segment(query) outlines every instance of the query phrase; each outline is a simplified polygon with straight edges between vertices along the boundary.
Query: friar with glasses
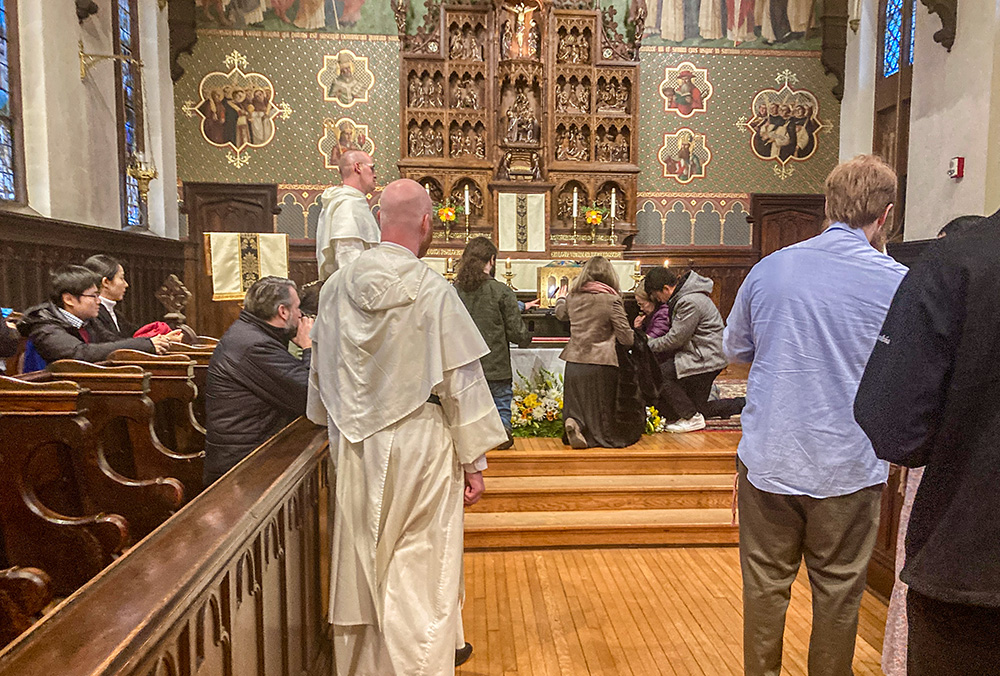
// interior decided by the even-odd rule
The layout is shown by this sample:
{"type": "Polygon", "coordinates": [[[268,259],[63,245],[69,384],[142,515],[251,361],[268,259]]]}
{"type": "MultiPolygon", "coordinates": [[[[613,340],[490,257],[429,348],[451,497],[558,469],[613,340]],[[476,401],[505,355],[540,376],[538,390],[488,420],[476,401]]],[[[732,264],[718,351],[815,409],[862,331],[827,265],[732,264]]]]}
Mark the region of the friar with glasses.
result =
{"type": "Polygon", "coordinates": [[[361,150],[347,150],[339,156],[338,165],[343,185],[326,188],[321,197],[322,207],[316,234],[316,249],[319,280],[324,281],[337,270],[354,260],[365,250],[377,245],[380,241],[380,228],[371,211],[366,196],[374,191],[376,186],[376,175],[375,166],[371,156],[361,150]]]}

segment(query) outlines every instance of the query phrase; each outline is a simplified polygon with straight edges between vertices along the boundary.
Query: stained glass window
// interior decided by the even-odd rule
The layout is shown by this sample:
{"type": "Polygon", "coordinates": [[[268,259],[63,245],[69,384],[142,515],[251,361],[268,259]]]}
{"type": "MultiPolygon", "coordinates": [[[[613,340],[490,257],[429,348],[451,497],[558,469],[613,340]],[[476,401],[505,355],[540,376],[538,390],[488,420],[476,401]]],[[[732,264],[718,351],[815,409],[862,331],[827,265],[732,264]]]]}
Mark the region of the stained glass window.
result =
{"type": "Polygon", "coordinates": [[[11,100],[12,96],[9,67],[10,63],[8,37],[7,10],[7,0],[0,0],[0,200],[13,201],[17,198],[15,176],[15,154],[14,150],[15,132],[11,100]]]}
{"type": "Polygon", "coordinates": [[[903,38],[903,0],[887,0],[885,14],[884,52],[883,57],[883,76],[888,77],[899,72],[901,63],[901,54],[903,38]]]}
{"type": "MultiPolygon", "coordinates": [[[[119,94],[121,103],[119,124],[122,130],[121,135],[125,165],[121,168],[124,225],[131,227],[142,227],[142,207],[137,180],[127,173],[127,162],[143,153],[143,141],[141,131],[141,68],[129,60],[122,60],[118,68],[120,76],[119,85],[119,94]]],[[[137,25],[137,10],[134,0],[114,0],[117,7],[116,20],[116,51],[124,57],[138,58],[138,40],[134,33],[134,29],[137,25]]]]}
{"type": "Polygon", "coordinates": [[[915,36],[916,19],[917,11],[917,0],[913,0],[912,4],[910,20],[910,30],[909,53],[909,64],[912,66],[914,62],[915,36]]]}

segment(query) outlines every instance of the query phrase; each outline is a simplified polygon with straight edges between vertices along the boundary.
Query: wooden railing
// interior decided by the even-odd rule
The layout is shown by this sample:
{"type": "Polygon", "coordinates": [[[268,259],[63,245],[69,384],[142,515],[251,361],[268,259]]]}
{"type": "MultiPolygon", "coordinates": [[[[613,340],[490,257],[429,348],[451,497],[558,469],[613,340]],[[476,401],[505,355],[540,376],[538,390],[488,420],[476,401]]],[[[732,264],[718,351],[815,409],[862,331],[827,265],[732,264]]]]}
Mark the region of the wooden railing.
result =
{"type": "Polygon", "coordinates": [[[328,548],[323,541],[326,521],[327,432],[300,417],[66,600],[0,653],[0,676],[104,676],[117,675],[278,676],[318,674],[328,669],[329,650],[324,613],[328,548]]]}

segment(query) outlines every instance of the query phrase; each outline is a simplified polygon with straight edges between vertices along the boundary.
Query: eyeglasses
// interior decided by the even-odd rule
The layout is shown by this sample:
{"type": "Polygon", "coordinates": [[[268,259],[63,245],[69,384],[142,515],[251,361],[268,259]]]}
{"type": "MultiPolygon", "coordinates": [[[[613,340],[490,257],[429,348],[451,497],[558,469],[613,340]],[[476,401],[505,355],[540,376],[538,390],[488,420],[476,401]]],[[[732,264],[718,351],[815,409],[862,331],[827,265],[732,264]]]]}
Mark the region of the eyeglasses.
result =
{"type": "Polygon", "coordinates": [[[79,297],[84,297],[98,299],[100,298],[100,294],[94,293],[96,294],[79,294],[78,298],[79,297]]]}

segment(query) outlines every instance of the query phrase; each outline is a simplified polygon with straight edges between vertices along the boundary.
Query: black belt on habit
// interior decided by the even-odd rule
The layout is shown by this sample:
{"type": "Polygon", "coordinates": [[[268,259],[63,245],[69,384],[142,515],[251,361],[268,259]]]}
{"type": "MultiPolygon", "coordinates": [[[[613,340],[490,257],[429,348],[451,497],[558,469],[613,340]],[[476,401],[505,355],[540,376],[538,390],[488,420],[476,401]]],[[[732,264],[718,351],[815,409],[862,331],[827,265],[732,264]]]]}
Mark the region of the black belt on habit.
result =
{"type": "Polygon", "coordinates": [[[436,405],[441,406],[441,401],[438,395],[434,394],[430,394],[426,402],[436,405]]]}

